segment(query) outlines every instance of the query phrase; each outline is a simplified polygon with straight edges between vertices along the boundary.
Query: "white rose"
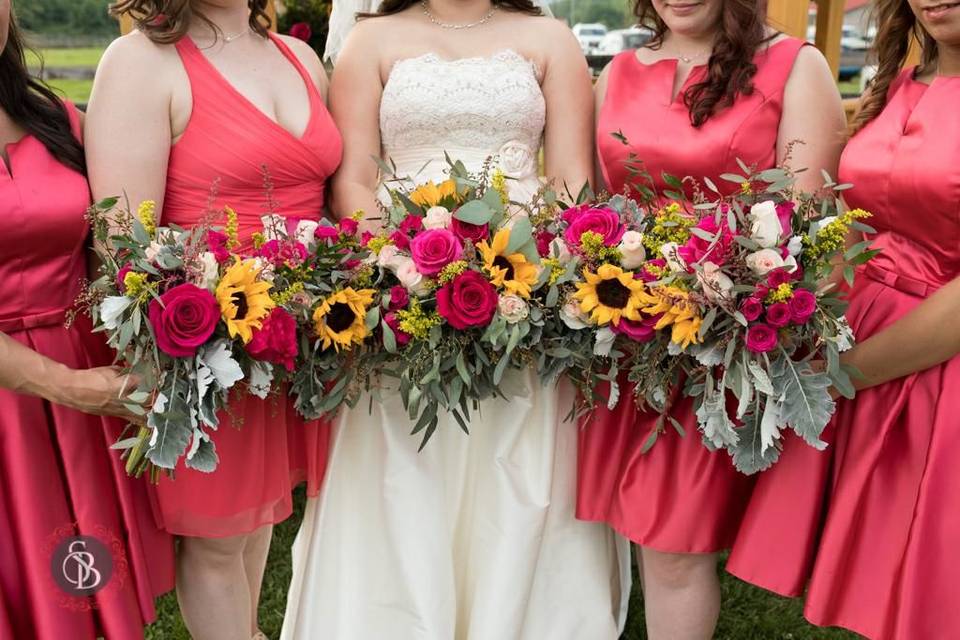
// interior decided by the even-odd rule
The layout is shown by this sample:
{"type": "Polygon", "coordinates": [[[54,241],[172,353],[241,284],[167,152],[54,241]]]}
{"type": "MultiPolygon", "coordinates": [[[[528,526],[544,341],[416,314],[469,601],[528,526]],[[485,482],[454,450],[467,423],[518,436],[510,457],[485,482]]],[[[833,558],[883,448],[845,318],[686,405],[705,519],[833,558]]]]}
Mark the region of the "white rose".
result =
{"type": "Polygon", "coordinates": [[[201,269],[200,277],[197,286],[207,289],[213,292],[216,286],[218,279],[219,264],[212,252],[203,252],[199,257],[201,269]]]}
{"type": "Polygon", "coordinates": [[[642,265],[646,259],[646,252],[643,243],[643,238],[642,234],[633,230],[625,232],[618,247],[621,253],[621,266],[626,269],[635,269],[642,265]]]}
{"type": "Polygon", "coordinates": [[[154,240],[150,242],[149,246],[145,249],[145,256],[148,262],[155,262],[164,245],[154,240]]]}
{"type": "Polygon", "coordinates": [[[549,249],[549,257],[557,260],[562,264],[566,264],[571,260],[573,256],[569,250],[565,242],[560,236],[551,241],[549,249]]]}
{"type": "Polygon", "coordinates": [[[801,236],[794,236],[790,238],[787,246],[789,254],[794,257],[798,256],[802,251],[803,245],[803,241],[801,236]]]}
{"type": "Polygon", "coordinates": [[[392,244],[388,244],[383,246],[378,254],[376,259],[378,266],[382,268],[393,269],[397,267],[400,258],[397,246],[392,244]]]}
{"type": "Polygon", "coordinates": [[[707,262],[703,263],[703,268],[697,275],[699,281],[703,289],[705,297],[712,302],[720,302],[729,300],[734,283],[727,275],[723,273],[719,266],[712,262],[707,262]]]}
{"type": "Polygon", "coordinates": [[[125,296],[111,296],[105,298],[100,305],[100,319],[103,325],[109,330],[116,330],[119,325],[120,318],[133,302],[133,299],[125,296]]]}
{"type": "Polygon", "coordinates": [[[429,290],[426,280],[422,274],[418,272],[412,259],[405,257],[398,257],[394,262],[397,277],[401,284],[411,293],[420,297],[427,294],[429,290]]]}
{"type": "Polygon", "coordinates": [[[671,271],[677,273],[684,272],[687,270],[687,266],[684,260],[679,256],[678,251],[679,245],[673,241],[668,243],[664,243],[661,247],[661,253],[666,260],[667,264],[671,271]]]}
{"type": "Polygon", "coordinates": [[[534,158],[534,153],[528,145],[519,141],[510,141],[503,145],[497,154],[499,161],[499,166],[503,172],[510,176],[517,178],[524,178],[530,175],[536,175],[536,164],[534,158]]]}
{"type": "Polygon", "coordinates": [[[315,244],[315,232],[319,225],[319,221],[309,220],[300,220],[297,225],[294,233],[296,240],[305,245],[308,249],[315,244]]]}
{"type": "Polygon", "coordinates": [[[498,301],[498,309],[501,316],[510,324],[515,324],[526,319],[529,315],[529,308],[526,302],[518,296],[514,295],[501,295],[498,301]]]}
{"type": "Polygon", "coordinates": [[[758,276],[764,276],[772,270],[783,267],[785,263],[779,252],[772,249],[761,249],[746,256],[746,265],[758,276]]]}
{"type": "Polygon", "coordinates": [[[266,241],[279,240],[283,239],[286,235],[286,221],[284,217],[274,214],[261,216],[261,221],[263,228],[263,234],[266,241]]]}
{"type": "Polygon", "coordinates": [[[752,221],[751,234],[751,239],[758,243],[762,248],[771,248],[778,244],[782,230],[779,218],[777,214],[776,205],[773,201],[763,201],[752,206],[750,213],[750,217],[752,221]]]}
{"type": "Polygon", "coordinates": [[[594,354],[598,356],[609,356],[616,338],[616,334],[608,327],[605,327],[597,331],[594,349],[594,354]]]}
{"type": "Polygon", "coordinates": [[[561,319],[568,328],[575,330],[580,330],[588,327],[588,316],[582,312],[580,304],[577,300],[570,298],[560,310],[559,314],[561,319]]]}
{"type": "Polygon", "coordinates": [[[425,229],[446,229],[451,225],[452,219],[452,215],[450,211],[444,207],[440,206],[436,206],[431,208],[427,211],[423,220],[423,225],[425,229]]]}
{"type": "Polygon", "coordinates": [[[789,254],[784,260],[784,266],[788,273],[794,273],[798,268],[798,263],[795,257],[789,254]]]}

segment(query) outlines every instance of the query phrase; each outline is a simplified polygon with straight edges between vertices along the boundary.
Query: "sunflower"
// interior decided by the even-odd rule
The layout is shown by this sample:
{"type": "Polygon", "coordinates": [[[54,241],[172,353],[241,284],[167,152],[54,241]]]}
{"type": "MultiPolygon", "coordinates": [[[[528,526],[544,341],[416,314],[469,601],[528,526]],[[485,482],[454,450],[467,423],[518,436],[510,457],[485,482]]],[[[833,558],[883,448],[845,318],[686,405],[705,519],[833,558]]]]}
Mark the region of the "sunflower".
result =
{"type": "Polygon", "coordinates": [[[365,321],[368,307],[373,303],[374,290],[366,289],[357,291],[349,287],[332,294],[323,300],[313,313],[313,318],[316,335],[322,339],[324,350],[333,345],[338,352],[341,347],[348,350],[355,344],[361,344],[368,334],[365,321]]]}
{"type": "Polygon", "coordinates": [[[275,305],[269,294],[272,284],[258,279],[262,271],[256,260],[236,258],[234,264],[228,268],[216,288],[216,295],[222,315],[231,337],[240,336],[244,344],[249,343],[252,338],[253,329],[260,328],[263,320],[275,305]]]}
{"type": "Polygon", "coordinates": [[[573,296],[580,301],[581,312],[590,314],[593,321],[599,325],[619,324],[621,318],[636,321],[641,320],[640,310],[643,304],[650,304],[656,301],[647,292],[642,281],[635,278],[633,273],[611,264],[606,264],[599,267],[595,275],[588,270],[583,271],[586,282],[577,284],[577,291],[573,296]]]}
{"type": "Polygon", "coordinates": [[[652,303],[642,309],[645,314],[653,315],[663,314],[661,318],[655,326],[655,331],[672,325],[671,341],[685,349],[690,343],[697,344],[701,342],[699,332],[702,322],[697,305],[690,300],[689,293],[676,287],[658,287],[651,292],[652,303]]]}
{"type": "Polygon", "coordinates": [[[539,268],[536,264],[529,262],[524,254],[520,253],[506,254],[510,239],[510,228],[504,228],[497,232],[490,244],[485,241],[478,243],[477,247],[483,257],[485,270],[491,276],[490,280],[496,286],[505,288],[509,292],[526,298],[530,298],[531,288],[537,281],[539,277],[539,268]]]}
{"type": "Polygon", "coordinates": [[[451,205],[459,203],[460,199],[455,180],[449,179],[437,185],[432,180],[419,186],[409,196],[411,201],[417,205],[426,209],[440,205],[445,202],[451,205]]]}

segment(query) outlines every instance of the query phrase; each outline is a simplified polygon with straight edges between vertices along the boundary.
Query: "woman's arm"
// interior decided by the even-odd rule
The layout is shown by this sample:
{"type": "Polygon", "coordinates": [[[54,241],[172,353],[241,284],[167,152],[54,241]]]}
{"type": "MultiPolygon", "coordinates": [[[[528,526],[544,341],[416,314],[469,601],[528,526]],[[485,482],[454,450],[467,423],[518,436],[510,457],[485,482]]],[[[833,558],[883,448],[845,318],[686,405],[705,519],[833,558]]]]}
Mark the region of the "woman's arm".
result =
{"type": "Polygon", "coordinates": [[[805,170],[798,174],[797,186],[804,191],[814,192],[823,186],[822,169],[832,177],[836,177],[839,160],[846,138],[846,123],[840,95],[828,65],[822,54],[815,47],[806,46],[800,50],[785,88],[783,109],[778,137],[778,164],[783,164],[790,149],[789,166],[795,170],[805,170]]]}
{"type": "MultiPolygon", "coordinates": [[[[594,122],[594,130],[599,136],[606,135],[610,135],[611,132],[599,132],[599,123],[601,112],[606,96],[608,80],[610,71],[611,63],[606,66],[601,73],[594,86],[594,92],[595,100],[594,111],[595,115],[594,122]]],[[[595,188],[598,192],[607,189],[605,181],[597,144],[595,144],[593,149],[594,165],[594,182],[595,188]]],[[[599,143],[599,139],[595,142],[599,143]]]]}
{"type": "Polygon", "coordinates": [[[365,227],[380,228],[382,224],[368,219],[380,217],[376,192],[380,170],[373,159],[381,154],[379,111],[383,87],[381,79],[379,59],[370,53],[378,49],[372,36],[376,26],[368,22],[361,22],[351,32],[338,59],[331,82],[330,97],[330,110],[344,140],[344,153],[342,163],[332,180],[332,209],[338,217],[346,217],[358,210],[364,211],[367,219],[365,227]]]}
{"type": "Polygon", "coordinates": [[[545,171],[547,177],[555,181],[555,188],[565,192],[567,188],[575,197],[584,184],[592,181],[594,170],[593,154],[594,104],[591,73],[577,41],[570,30],[558,21],[550,20],[548,41],[550,49],[542,87],[546,102],[546,123],[544,143],[545,171]]]}
{"type": "Polygon", "coordinates": [[[279,35],[283,42],[287,45],[307,71],[325,102],[328,98],[329,83],[326,71],[318,55],[310,45],[300,39],[289,36],[279,35]]]}

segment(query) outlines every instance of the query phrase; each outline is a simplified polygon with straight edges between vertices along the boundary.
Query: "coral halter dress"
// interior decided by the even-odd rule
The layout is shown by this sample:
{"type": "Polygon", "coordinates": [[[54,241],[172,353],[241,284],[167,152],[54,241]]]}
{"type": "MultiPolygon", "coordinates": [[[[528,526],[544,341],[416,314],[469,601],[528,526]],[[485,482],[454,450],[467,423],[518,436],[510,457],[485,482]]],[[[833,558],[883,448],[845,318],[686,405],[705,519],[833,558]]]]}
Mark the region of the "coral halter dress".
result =
{"type": "MultiPolygon", "coordinates": [[[[215,211],[227,204],[238,212],[240,244],[249,249],[252,235],[261,229],[260,217],[268,212],[265,173],[269,178],[279,213],[290,219],[321,219],[327,178],[337,169],[342,155],[342,140],[309,73],[281,39],[271,34],[270,39],[301,76],[310,99],[311,117],[303,134],[299,138],[271,119],[235,89],[208,60],[188,36],[175,44],[191,84],[193,105],[190,120],[182,137],[171,148],[161,224],[175,223],[188,228],[199,222],[210,204],[215,211]]],[[[326,424],[303,422],[287,397],[260,399],[250,396],[236,397],[213,437],[221,463],[213,475],[178,467],[175,480],[163,477],[157,490],[166,529],[175,534],[202,537],[222,537],[249,533],[260,527],[282,521],[292,513],[292,487],[306,479],[310,495],[318,493],[328,454],[328,432],[326,424]]]]}
{"type": "MultiPolygon", "coordinates": [[[[703,553],[718,551],[731,546],[754,481],[736,472],[726,452],[710,452],[703,446],[690,399],[678,398],[670,413],[687,431],[684,437],[670,427],[646,454],[641,450],[654,427],[659,415],[638,410],[625,380],[621,400],[612,412],[602,407],[582,421],[579,447],[578,518],[606,522],[634,542],[662,552],[703,553]]],[[[635,178],[627,166],[632,156],[641,161],[660,192],[668,188],[660,175],[710,177],[720,188],[732,186],[718,178],[721,173],[740,173],[736,159],[761,170],[775,166],[785,84],[804,41],[784,37],[757,54],[753,93],[738,96],[733,106],[719,110],[699,128],[692,127],[688,108],[682,103],[685,90],[705,77],[706,67],[695,67],[674,100],[670,100],[678,64],[669,58],[649,65],[641,62],[633,50],[619,55],[611,63],[605,100],[599,116],[598,153],[607,186],[612,193],[623,192],[635,178]]]]}

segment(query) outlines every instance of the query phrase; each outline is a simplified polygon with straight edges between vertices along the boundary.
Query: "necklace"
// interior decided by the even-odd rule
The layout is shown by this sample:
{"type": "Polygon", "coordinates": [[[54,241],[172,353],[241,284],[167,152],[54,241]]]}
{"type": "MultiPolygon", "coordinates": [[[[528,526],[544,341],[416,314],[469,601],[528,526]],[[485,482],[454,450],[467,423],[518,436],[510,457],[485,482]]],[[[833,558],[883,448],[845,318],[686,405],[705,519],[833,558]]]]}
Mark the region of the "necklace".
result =
{"type": "Polygon", "coordinates": [[[226,45],[241,38],[245,36],[250,33],[251,30],[248,26],[246,29],[236,34],[232,35],[224,35],[223,40],[226,45]]]}
{"type": "Polygon", "coordinates": [[[676,58],[686,64],[689,64],[712,52],[712,50],[703,50],[703,51],[690,55],[685,55],[677,53],[675,54],[676,58]]]}
{"type": "Polygon", "coordinates": [[[497,9],[496,5],[492,6],[491,10],[483,17],[479,20],[472,23],[460,24],[446,23],[439,20],[430,10],[428,0],[421,0],[424,15],[435,25],[445,29],[457,30],[468,29],[480,26],[488,22],[494,15],[497,9]]]}

